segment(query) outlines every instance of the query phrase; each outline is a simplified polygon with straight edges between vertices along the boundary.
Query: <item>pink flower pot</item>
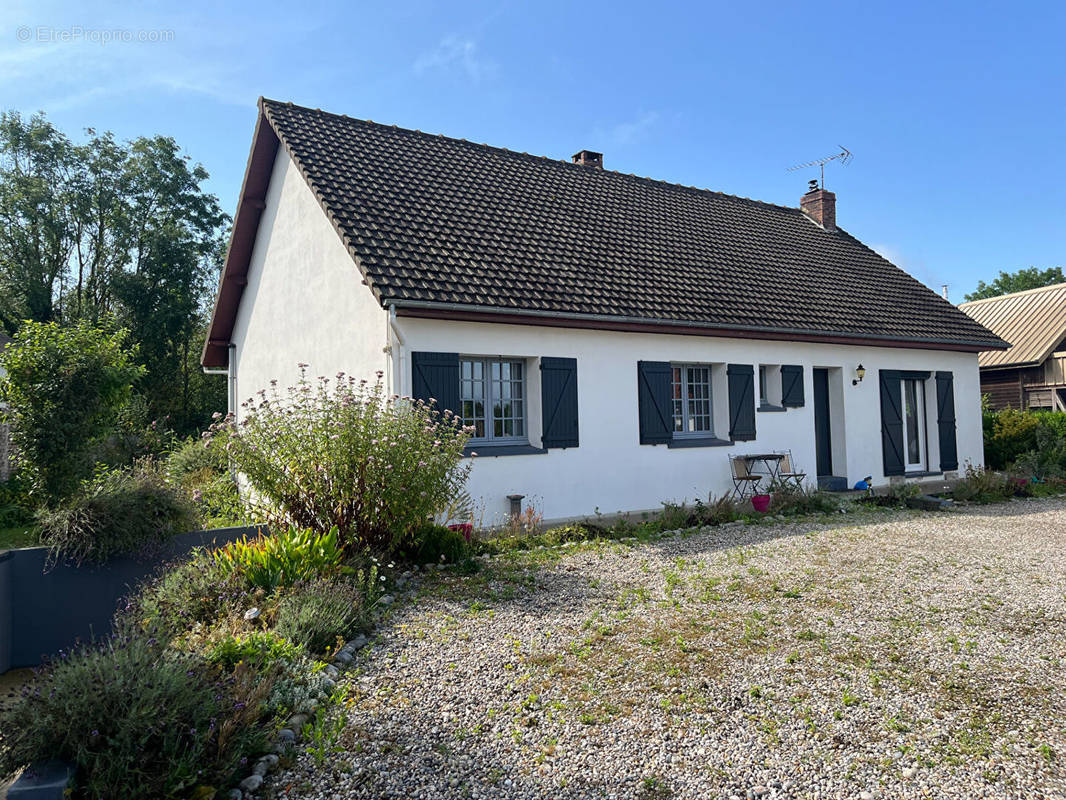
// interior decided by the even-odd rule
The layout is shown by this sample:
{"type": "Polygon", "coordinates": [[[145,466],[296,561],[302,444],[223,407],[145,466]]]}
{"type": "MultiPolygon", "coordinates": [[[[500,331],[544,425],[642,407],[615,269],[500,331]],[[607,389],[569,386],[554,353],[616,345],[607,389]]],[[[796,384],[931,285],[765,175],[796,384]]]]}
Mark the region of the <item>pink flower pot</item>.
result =
{"type": "Polygon", "coordinates": [[[771,497],[769,494],[764,494],[760,495],[755,495],[750,499],[754,510],[760,513],[765,513],[769,508],[771,497]]]}
{"type": "Polygon", "coordinates": [[[461,533],[466,541],[469,543],[472,538],[473,525],[470,523],[461,523],[455,524],[448,525],[448,529],[461,533]]]}

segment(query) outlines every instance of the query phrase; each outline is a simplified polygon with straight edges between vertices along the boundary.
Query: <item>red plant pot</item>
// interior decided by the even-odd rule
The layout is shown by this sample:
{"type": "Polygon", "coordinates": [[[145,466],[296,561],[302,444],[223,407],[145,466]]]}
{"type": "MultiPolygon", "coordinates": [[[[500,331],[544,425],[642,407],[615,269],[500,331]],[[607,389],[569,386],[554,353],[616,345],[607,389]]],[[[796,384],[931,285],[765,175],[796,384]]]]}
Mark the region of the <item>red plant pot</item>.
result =
{"type": "Polygon", "coordinates": [[[764,513],[768,510],[770,503],[772,497],[768,494],[764,494],[760,495],[755,495],[750,499],[754,510],[760,513],[764,513]]]}
{"type": "Polygon", "coordinates": [[[466,541],[469,543],[472,538],[472,533],[473,527],[472,523],[460,523],[456,524],[448,525],[448,529],[461,533],[466,541]]]}

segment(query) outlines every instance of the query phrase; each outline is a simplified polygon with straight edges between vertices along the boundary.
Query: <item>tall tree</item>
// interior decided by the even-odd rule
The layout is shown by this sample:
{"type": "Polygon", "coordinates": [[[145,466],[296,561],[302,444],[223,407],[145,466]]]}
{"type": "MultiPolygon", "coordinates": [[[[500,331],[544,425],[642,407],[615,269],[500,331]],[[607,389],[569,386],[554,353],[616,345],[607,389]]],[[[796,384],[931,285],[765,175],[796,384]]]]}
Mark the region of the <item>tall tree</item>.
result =
{"type": "Polygon", "coordinates": [[[972,301],[1051,285],[1066,282],[1066,278],[1061,267],[1056,267],[1040,270],[1036,266],[1010,273],[1001,270],[998,277],[990,283],[979,281],[975,291],[965,296],[965,301],[972,301]]]}
{"type": "Polygon", "coordinates": [[[50,321],[56,316],[54,303],[60,283],[67,272],[76,237],[72,211],[77,160],[75,150],[69,139],[38,114],[26,121],[16,112],[0,112],[0,322],[9,331],[14,331],[21,320],[50,321]]]}
{"type": "Polygon", "coordinates": [[[157,135],[119,143],[112,134],[88,130],[88,140],[77,146],[38,114],[26,122],[15,112],[0,116],[0,324],[13,333],[25,320],[99,323],[112,317],[127,329],[147,367],[135,389],[144,396],[152,418],[168,417],[179,432],[187,433],[206,426],[213,411],[224,409],[226,387],[221,377],[204,377],[190,355],[201,349],[206,312],[221,265],[228,219],[215,197],[202,188],[209,175],[201,165],[193,164],[172,138],[157,135]]]}

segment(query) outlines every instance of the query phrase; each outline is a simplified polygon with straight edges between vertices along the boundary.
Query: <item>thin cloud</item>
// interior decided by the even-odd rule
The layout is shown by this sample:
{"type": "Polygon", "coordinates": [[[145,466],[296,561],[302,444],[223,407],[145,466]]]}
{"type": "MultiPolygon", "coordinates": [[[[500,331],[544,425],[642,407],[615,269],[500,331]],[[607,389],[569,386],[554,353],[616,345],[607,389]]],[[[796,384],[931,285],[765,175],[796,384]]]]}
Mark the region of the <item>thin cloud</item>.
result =
{"type": "Polygon", "coordinates": [[[662,115],[657,111],[646,111],[630,119],[617,123],[607,128],[597,128],[593,134],[595,139],[607,145],[617,147],[623,147],[640,142],[647,138],[649,133],[662,122],[662,115]]]}
{"type": "Polygon", "coordinates": [[[494,62],[479,55],[477,42],[472,39],[452,35],[444,37],[436,47],[418,56],[412,66],[414,73],[421,76],[428,73],[458,71],[474,82],[478,82],[492,75],[497,68],[494,62]]]}
{"type": "Polygon", "coordinates": [[[936,276],[923,258],[914,258],[907,256],[896,246],[881,243],[869,245],[870,249],[938,293],[941,292],[943,281],[936,276]]]}

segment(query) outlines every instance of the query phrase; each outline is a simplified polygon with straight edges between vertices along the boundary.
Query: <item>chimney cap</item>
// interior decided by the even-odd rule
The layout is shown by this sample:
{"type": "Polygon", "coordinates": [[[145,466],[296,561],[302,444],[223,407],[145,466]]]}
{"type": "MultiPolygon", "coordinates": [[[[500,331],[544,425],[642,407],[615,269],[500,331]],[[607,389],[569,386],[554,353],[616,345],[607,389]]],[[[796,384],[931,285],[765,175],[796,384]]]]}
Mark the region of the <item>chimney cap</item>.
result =
{"type": "Polygon", "coordinates": [[[573,163],[602,168],[603,166],[603,154],[599,152],[588,150],[581,150],[572,156],[573,163]]]}

